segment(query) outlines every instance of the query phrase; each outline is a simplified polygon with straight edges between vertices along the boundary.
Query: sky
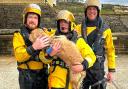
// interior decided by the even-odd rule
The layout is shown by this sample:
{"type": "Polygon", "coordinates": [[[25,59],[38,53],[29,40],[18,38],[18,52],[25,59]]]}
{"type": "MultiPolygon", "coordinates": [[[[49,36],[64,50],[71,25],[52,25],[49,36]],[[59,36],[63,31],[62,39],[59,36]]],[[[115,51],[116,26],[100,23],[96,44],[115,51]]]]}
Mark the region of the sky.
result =
{"type": "Polygon", "coordinates": [[[128,6],[128,0],[101,0],[101,3],[110,4],[115,4],[128,6]]]}

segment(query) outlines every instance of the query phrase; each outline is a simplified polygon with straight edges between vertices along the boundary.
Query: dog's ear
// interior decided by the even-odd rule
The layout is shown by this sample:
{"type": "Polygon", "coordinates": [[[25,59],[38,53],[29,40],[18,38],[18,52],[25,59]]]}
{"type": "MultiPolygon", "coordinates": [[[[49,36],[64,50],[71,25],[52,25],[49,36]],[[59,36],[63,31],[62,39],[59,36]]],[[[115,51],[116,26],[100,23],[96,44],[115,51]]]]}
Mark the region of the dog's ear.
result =
{"type": "Polygon", "coordinates": [[[48,36],[47,33],[47,29],[45,28],[41,28],[43,29],[38,29],[40,34],[43,36],[48,36]]]}

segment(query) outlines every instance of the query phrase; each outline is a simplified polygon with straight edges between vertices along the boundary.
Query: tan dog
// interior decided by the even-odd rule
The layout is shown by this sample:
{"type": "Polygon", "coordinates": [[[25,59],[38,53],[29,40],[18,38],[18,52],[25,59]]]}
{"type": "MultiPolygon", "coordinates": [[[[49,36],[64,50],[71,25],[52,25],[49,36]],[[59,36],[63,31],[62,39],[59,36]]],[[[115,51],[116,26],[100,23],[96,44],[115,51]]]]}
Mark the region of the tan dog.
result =
{"type": "MultiPolygon", "coordinates": [[[[84,60],[81,55],[77,47],[76,48],[76,44],[71,41],[70,41],[64,36],[55,36],[51,37],[51,43],[54,44],[54,42],[59,41],[61,42],[61,45],[60,52],[55,55],[57,56],[63,60],[69,67],[70,73],[70,81],[72,82],[73,86],[74,89],[80,89],[81,85],[81,84],[83,80],[86,75],[85,71],[79,73],[75,73],[75,75],[70,68],[71,65],[74,65],[75,62],[80,62],[81,64],[83,60],[84,60]]],[[[39,29],[36,29],[32,31],[30,35],[30,39],[33,43],[35,39],[42,34],[43,36],[47,35],[43,30],[39,29]]]]}
{"type": "Polygon", "coordinates": [[[29,39],[32,43],[40,36],[48,36],[46,32],[44,31],[47,29],[34,29],[33,31],[32,29],[30,36],[29,34],[29,39]]]}

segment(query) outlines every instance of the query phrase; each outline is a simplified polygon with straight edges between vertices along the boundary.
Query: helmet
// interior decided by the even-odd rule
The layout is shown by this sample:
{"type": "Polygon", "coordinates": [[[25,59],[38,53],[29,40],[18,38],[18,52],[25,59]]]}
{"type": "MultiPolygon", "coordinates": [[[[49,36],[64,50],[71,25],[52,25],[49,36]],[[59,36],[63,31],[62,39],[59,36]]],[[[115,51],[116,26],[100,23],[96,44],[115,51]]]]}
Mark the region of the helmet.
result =
{"type": "MultiPolygon", "coordinates": [[[[65,20],[70,22],[70,30],[73,30],[73,27],[74,27],[74,21],[75,21],[75,18],[74,15],[69,11],[68,10],[62,10],[57,14],[57,23],[59,20],[65,20]]],[[[58,24],[58,23],[57,24],[58,24]]]]}
{"type": "Polygon", "coordinates": [[[32,12],[38,14],[40,17],[41,15],[41,8],[36,4],[30,4],[25,8],[23,13],[26,14],[30,12],[32,12]]]}
{"type": "Polygon", "coordinates": [[[68,21],[73,22],[75,19],[73,15],[70,11],[66,10],[62,10],[58,13],[57,18],[57,20],[61,20],[62,19],[68,21]]]}
{"type": "Polygon", "coordinates": [[[85,8],[86,10],[88,6],[97,6],[100,11],[101,9],[101,5],[100,0],[86,0],[85,4],[85,8]]]}
{"type": "Polygon", "coordinates": [[[39,5],[35,4],[30,4],[24,9],[23,14],[23,23],[25,23],[26,17],[27,14],[30,13],[34,13],[38,15],[39,19],[39,23],[40,23],[41,11],[41,7],[40,9],[39,5]]]}

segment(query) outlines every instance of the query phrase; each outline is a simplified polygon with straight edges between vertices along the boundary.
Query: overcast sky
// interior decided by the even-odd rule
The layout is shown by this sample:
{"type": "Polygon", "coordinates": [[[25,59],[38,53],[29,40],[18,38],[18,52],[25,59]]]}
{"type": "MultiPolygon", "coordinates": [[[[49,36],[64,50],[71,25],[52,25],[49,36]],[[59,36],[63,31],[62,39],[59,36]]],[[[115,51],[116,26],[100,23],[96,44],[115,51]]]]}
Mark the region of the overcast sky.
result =
{"type": "Polygon", "coordinates": [[[125,5],[128,6],[128,0],[101,0],[102,3],[113,4],[125,5]]]}

